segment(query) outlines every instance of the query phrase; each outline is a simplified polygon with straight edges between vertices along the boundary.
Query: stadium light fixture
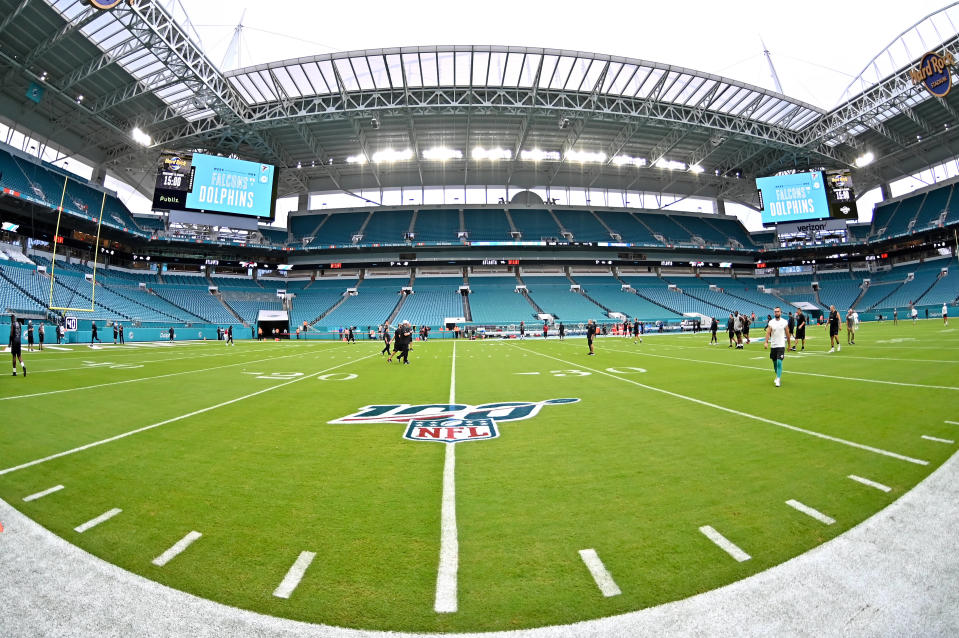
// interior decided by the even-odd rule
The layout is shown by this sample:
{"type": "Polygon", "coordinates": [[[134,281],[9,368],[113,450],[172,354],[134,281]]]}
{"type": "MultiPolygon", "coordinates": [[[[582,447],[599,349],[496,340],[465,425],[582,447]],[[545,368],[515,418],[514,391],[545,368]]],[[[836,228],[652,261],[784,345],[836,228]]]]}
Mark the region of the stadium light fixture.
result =
{"type": "Polygon", "coordinates": [[[665,158],[661,158],[656,161],[654,165],[659,168],[663,169],[674,170],[685,170],[687,167],[685,163],[679,161],[675,161],[667,160],[665,158]]]}
{"type": "Polygon", "coordinates": [[[862,168],[870,164],[874,161],[875,157],[872,152],[867,152],[856,158],[855,163],[856,168],[862,168]]]}
{"type": "Polygon", "coordinates": [[[472,158],[476,160],[481,160],[485,159],[492,160],[508,160],[512,159],[512,150],[500,148],[499,147],[488,149],[477,146],[472,150],[472,158]]]}
{"type": "Polygon", "coordinates": [[[565,160],[570,162],[591,163],[605,163],[607,156],[604,152],[594,152],[569,150],[565,154],[565,160]]]}
{"type": "Polygon", "coordinates": [[[530,150],[524,150],[520,152],[520,159],[530,161],[560,161],[560,153],[557,151],[544,151],[540,149],[532,149],[530,150]]]}
{"type": "Polygon", "coordinates": [[[373,154],[372,159],[373,163],[383,163],[409,160],[413,158],[413,151],[408,148],[401,151],[397,151],[391,148],[388,148],[373,154]]]}
{"type": "Polygon", "coordinates": [[[152,143],[152,138],[141,129],[139,127],[135,127],[131,133],[133,140],[142,146],[149,147],[152,143]]]}
{"type": "Polygon", "coordinates": [[[612,163],[617,166],[622,166],[627,165],[639,167],[643,167],[647,166],[648,162],[647,158],[635,157],[623,154],[618,154],[612,158],[612,163]]]}
{"type": "Polygon", "coordinates": [[[697,164],[693,164],[695,165],[690,165],[688,169],[689,171],[690,172],[698,175],[704,173],[704,169],[701,165],[697,164]]]}
{"type": "Polygon", "coordinates": [[[79,94],[76,99],[76,101],[78,104],[82,104],[84,97],[82,94],[79,94]]]}
{"type": "Polygon", "coordinates": [[[440,161],[444,161],[463,158],[463,152],[456,149],[451,149],[444,147],[436,147],[424,150],[423,152],[423,158],[427,160],[440,161]]]}
{"type": "Polygon", "coordinates": [[[365,155],[360,154],[358,155],[354,155],[346,157],[346,162],[350,164],[365,164],[367,160],[365,155]]]}

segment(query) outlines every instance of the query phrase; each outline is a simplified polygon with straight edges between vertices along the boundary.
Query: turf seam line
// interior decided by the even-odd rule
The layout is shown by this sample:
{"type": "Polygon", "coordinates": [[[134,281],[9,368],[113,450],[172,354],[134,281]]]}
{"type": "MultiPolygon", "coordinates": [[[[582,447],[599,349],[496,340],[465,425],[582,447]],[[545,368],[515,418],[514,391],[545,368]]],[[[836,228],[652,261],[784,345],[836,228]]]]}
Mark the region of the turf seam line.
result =
{"type": "Polygon", "coordinates": [[[707,525],[699,528],[699,531],[707,537],[711,541],[738,562],[743,562],[751,559],[752,557],[735,544],[730,541],[723,535],[712,527],[707,525]]]}
{"type": "Polygon", "coordinates": [[[302,352],[263,359],[246,361],[203,369],[183,371],[148,377],[144,377],[119,381],[88,386],[78,387],[24,395],[19,395],[7,397],[0,397],[0,401],[4,401],[50,395],[98,388],[158,379],[200,372],[205,372],[254,363],[298,356],[302,356],[302,352]]]}
{"type": "Polygon", "coordinates": [[[611,597],[619,595],[622,593],[620,589],[613,579],[611,574],[607,569],[599,557],[595,549],[589,548],[578,552],[604,597],[611,597]]]}
{"type": "MultiPolygon", "coordinates": [[[[529,351],[544,357],[559,361],[568,365],[576,365],[585,370],[600,374],[650,390],[726,412],[804,434],[882,455],[919,465],[928,465],[928,461],[917,459],[889,451],[791,425],[756,415],[736,410],[706,401],[660,388],[653,387],[600,370],[534,351],[529,351]]],[[[525,349],[514,345],[521,350],[525,349]]]]}
{"type": "Polygon", "coordinates": [[[113,508],[105,513],[78,526],[74,530],[78,533],[82,533],[112,518],[122,512],[123,510],[119,508],[113,508]]]}
{"type": "Polygon", "coordinates": [[[23,502],[28,502],[36,500],[48,495],[64,489],[64,485],[58,485],[45,490],[32,494],[28,496],[23,498],[23,502]]]}
{"type": "Polygon", "coordinates": [[[825,514],[794,499],[791,499],[785,502],[787,505],[827,525],[831,525],[837,522],[833,518],[825,514]]]}
{"type": "Polygon", "coordinates": [[[307,376],[302,377],[260,390],[256,392],[229,400],[218,404],[133,430],[111,437],[13,467],[0,470],[0,476],[22,469],[111,442],[168,424],[211,411],[215,409],[236,403],[285,386],[315,377],[340,367],[354,363],[375,356],[372,354],[348,361],[307,376]]]}
{"type": "MultiPolygon", "coordinates": [[[[440,548],[434,608],[436,613],[455,613],[458,609],[457,589],[458,585],[458,537],[455,494],[455,443],[447,443],[445,452],[441,509],[441,529],[440,548]]],[[[454,340],[451,365],[449,404],[455,404],[456,343],[454,340]]]]}
{"type": "Polygon", "coordinates": [[[877,482],[855,475],[850,475],[847,477],[864,485],[869,486],[887,493],[891,491],[892,488],[877,482]]]}
{"type": "Polygon", "coordinates": [[[273,596],[280,598],[288,599],[296,588],[315,557],[315,552],[303,551],[291,567],[280,584],[273,593],[273,596]]]}
{"type": "Polygon", "coordinates": [[[158,566],[164,566],[171,560],[188,548],[191,544],[202,536],[201,532],[191,531],[183,538],[152,561],[152,564],[158,566]]]}

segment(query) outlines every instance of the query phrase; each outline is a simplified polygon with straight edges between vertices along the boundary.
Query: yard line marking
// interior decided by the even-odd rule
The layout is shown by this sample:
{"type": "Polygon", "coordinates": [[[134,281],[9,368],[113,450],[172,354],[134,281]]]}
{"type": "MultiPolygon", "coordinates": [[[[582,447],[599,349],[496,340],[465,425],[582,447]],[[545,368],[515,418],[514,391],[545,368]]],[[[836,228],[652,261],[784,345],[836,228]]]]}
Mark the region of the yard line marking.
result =
{"type": "MultiPolygon", "coordinates": [[[[790,370],[789,375],[800,375],[842,380],[864,382],[880,384],[943,390],[959,391],[959,387],[921,384],[843,376],[790,370]]],[[[625,353],[653,357],[692,362],[709,364],[768,372],[767,368],[754,366],[749,366],[717,361],[694,359],[689,358],[655,354],[645,351],[628,351],[608,349],[612,352],[625,353]]]]}
{"type": "Polygon", "coordinates": [[[36,500],[41,498],[45,496],[63,489],[65,487],[62,485],[58,485],[48,489],[28,496],[23,498],[23,501],[28,502],[36,500]]]}
{"type": "Polygon", "coordinates": [[[159,566],[164,566],[171,560],[181,553],[195,541],[203,535],[199,532],[195,531],[191,531],[183,538],[152,561],[152,564],[159,566]]]}
{"type": "Polygon", "coordinates": [[[712,527],[707,525],[699,528],[699,531],[715,544],[731,556],[738,562],[743,562],[748,560],[752,557],[726,538],[719,532],[712,527]]]}
{"type": "Polygon", "coordinates": [[[610,597],[622,594],[622,592],[613,579],[611,574],[605,567],[594,548],[581,550],[578,552],[604,597],[610,597]]]}
{"type": "Polygon", "coordinates": [[[108,520],[122,512],[122,509],[114,508],[95,518],[74,528],[77,533],[82,533],[108,520]]]}
{"type": "Polygon", "coordinates": [[[880,490],[884,492],[890,492],[892,488],[877,482],[855,475],[849,475],[848,478],[860,483],[880,490]]]}
{"type": "Polygon", "coordinates": [[[520,375],[538,375],[541,373],[539,372],[521,372],[519,373],[515,373],[513,374],[520,375]]]}
{"type": "Polygon", "coordinates": [[[827,525],[833,525],[836,521],[834,519],[823,513],[800,502],[793,499],[791,499],[785,502],[789,506],[827,525]]]}
{"type": "MultiPolygon", "coordinates": [[[[603,375],[647,389],[729,413],[826,440],[919,465],[928,465],[928,461],[917,459],[889,451],[825,434],[744,412],[678,393],[640,383],[636,381],[612,374],[606,371],[592,368],[576,363],[582,369],[603,375]]],[[[529,351],[541,356],[561,362],[568,365],[573,365],[571,362],[555,357],[533,351],[529,351]]]]}
{"type": "Polygon", "coordinates": [[[953,440],[924,435],[922,435],[921,438],[931,441],[944,443],[949,444],[953,444],[956,442],[953,440]]]}
{"type": "Polygon", "coordinates": [[[142,432],[220,408],[295,383],[310,379],[329,371],[375,356],[371,354],[360,358],[345,362],[310,375],[302,377],[266,388],[250,394],[246,395],[186,414],[136,429],[98,441],[9,468],[0,470],[0,476],[12,472],[52,460],[114,441],[142,432]]]}
{"type": "Polygon", "coordinates": [[[947,420],[943,421],[948,424],[957,425],[959,425],[959,422],[955,421],[947,420]]]}
{"type": "Polygon", "coordinates": [[[288,599],[296,588],[315,557],[315,552],[303,551],[291,567],[282,581],[272,594],[276,597],[288,599]]]}
{"type": "MultiPolygon", "coordinates": [[[[455,444],[446,443],[443,477],[443,489],[441,507],[441,527],[440,550],[434,609],[435,613],[455,613],[458,609],[458,539],[455,494],[455,444]]],[[[455,359],[456,343],[454,340],[451,367],[449,404],[455,404],[455,359]]]]}
{"type": "Polygon", "coordinates": [[[149,377],[144,377],[80,387],[69,388],[58,390],[22,395],[18,395],[6,397],[0,397],[0,401],[29,398],[98,388],[158,379],[200,372],[204,372],[254,363],[297,356],[301,356],[301,352],[292,354],[281,355],[264,359],[244,361],[225,365],[202,369],[182,371],[149,377]]]}

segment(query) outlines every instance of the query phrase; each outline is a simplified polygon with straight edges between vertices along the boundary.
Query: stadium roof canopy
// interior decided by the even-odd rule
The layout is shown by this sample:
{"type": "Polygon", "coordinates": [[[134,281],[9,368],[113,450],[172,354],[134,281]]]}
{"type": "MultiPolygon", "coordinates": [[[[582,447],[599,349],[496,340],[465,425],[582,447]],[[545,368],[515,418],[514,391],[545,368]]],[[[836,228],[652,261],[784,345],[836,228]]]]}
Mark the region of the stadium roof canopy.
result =
{"type": "Polygon", "coordinates": [[[659,192],[752,202],[755,177],[793,168],[851,166],[868,150],[877,160],[854,174],[859,192],[959,155],[959,90],[940,100],[912,83],[909,72],[928,49],[959,56],[959,12],[955,3],[911,27],[875,57],[831,112],[769,90],[695,70],[641,60],[573,51],[519,47],[445,46],[355,51],[288,60],[222,73],[157,0],[138,0],[104,12],[80,0],[0,0],[0,118],[20,125],[136,185],[149,194],[160,150],[200,150],[275,163],[282,168],[280,194],[420,186],[588,187],[659,192]],[[149,147],[139,146],[130,135],[137,126],[153,138],[149,147]],[[31,88],[42,87],[42,96],[27,97],[31,88]]]}

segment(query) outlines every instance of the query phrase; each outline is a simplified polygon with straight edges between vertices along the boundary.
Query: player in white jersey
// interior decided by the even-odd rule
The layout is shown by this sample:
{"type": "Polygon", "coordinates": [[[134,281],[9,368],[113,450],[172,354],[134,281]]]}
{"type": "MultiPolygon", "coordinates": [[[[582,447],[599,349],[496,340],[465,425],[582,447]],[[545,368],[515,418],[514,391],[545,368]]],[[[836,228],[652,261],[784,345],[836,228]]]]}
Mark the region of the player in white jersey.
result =
{"type": "Polygon", "coordinates": [[[773,362],[774,368],[776,375],[774,382],[777,387],[781,386],[781,380],[784,358],[787,344],[791,338],[791,332],[789,328],[788,321],[782,317],[782,312],[780,306],[774,309],[775,316],[768,323],[766,329],[765,348],[770,350],[770,357],[773,362]]]}
{"type": "Polygon", "coordinates": [[[948,313],[947,304],[944,303],[942,309],[942,317],[944,321],[944,325],[947,326],[948,324],[948,313]]]}
{"type": "Polygon", "coordinates": [[[915,325],[918,319],[918,309],[913,306],[912,306],[910,311],[910,315],[914,325],[915,325]]]}

